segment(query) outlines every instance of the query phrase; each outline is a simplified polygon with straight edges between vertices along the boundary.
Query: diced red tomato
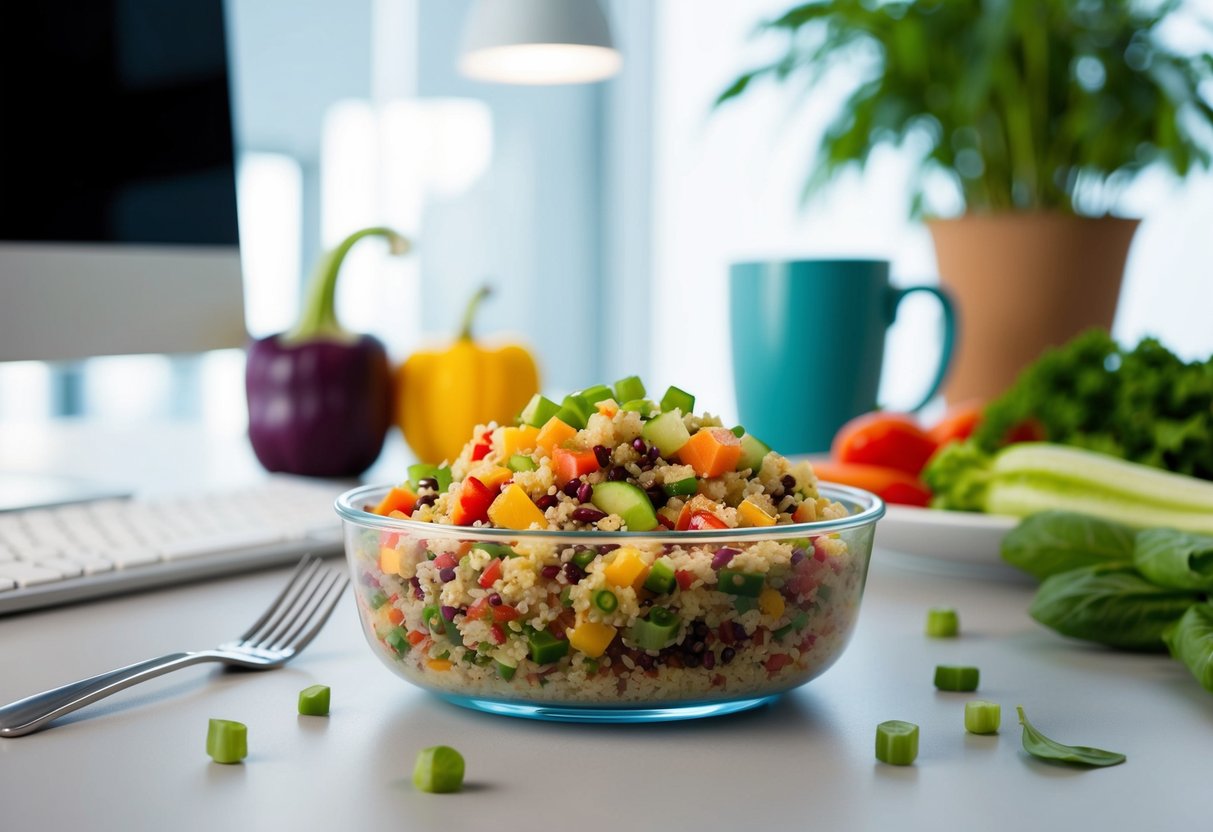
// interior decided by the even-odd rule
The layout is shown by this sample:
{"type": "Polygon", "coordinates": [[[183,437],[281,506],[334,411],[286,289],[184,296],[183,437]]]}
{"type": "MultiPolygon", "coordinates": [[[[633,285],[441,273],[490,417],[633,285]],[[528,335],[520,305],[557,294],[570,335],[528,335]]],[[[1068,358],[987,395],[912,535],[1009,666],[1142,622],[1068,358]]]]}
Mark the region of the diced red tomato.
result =
{"type": "Polygon", "coordinates": [[[588,449],[572,449],[557,447],[552,450],[552,466],[557,484],[561,486],[584,475],[598,471],[600,466],[593,451],[588,449]]]}
{"type": "Polygon", "coordinates": [[[469,476],[463,481],[458,500],[452,512],[452,524],[466,526],[478,521],[486,520],[488,516],[488,510],[495,497],[494,493],[475,477],[469,476]]]}
{"type": "Polygon", "coordinates": [[[505,604],[494,606],[490,605],[493,619],[495,623],[504,623],[518,619],[520,614],[515,607],[505,604]]]}
{"type": "Polygon", "coordinates": [[[454,568],[458,564],[458,560],[454,554],[450,553],[441,553],[434,559],[433,564],[436,569],[454,568]]]}
{"type": "Polygon", "coordinates": [[[916,476],[922,469],[937,447],[936,442],[909,416],[895,413],[873,412],[854,418],[843,426],[835,436],[831,451],[834,459],[840,462],[882,466],[901,470],[916,476]]]}
{"type": "Polygon", "coordinates": [[[689,590],[696,578],[694,574],[685,570],[675,570],[675,579],[680,589],[684,591],[689,590]]]}
{"type": "Polygon", "coordinates": [[[768,658],[764,665],[768,672],[777,672],[787,665],[792,663],[792,657],[786,654],[774,654],[768,658]]]}
{"type": "Polygon", "coordinates": [[[478,582],[479,586],[486,589],[491,587],[503,575],[502,562],[500,558],[493,558],[489,563],[479,577],[478,582]]]}
{"type": "Polygon", "coordinates": [[[469,620],[479,620],[486,617],[489,613],[490,604],[487,595],[476,600],[468,609],[466,616],[469,620]]]}
{"type": "Polygon", "coordinates": [[[688,529],[693,531],[702,530],[724,529],[728,528],[727,524],[712,513],[707,511],[693,511],[688,522],[688,529]]]}
{"type": "Polygon", "coordinates": [[[932,495],[926,485],[915,476],[899,469],[872,465],[835,462],[831,460],[812,463],[815,471],[820,480],[858,487],[873,492],[887,502],[906,505],[927,506],[932,495]]]}
{"type": "Polygon", "coordinates": [[[494,643],[499,645],[505,643],[506,637],[504,629],[498,624],[495,623],[490,626],[490,634],[494,643]]]}

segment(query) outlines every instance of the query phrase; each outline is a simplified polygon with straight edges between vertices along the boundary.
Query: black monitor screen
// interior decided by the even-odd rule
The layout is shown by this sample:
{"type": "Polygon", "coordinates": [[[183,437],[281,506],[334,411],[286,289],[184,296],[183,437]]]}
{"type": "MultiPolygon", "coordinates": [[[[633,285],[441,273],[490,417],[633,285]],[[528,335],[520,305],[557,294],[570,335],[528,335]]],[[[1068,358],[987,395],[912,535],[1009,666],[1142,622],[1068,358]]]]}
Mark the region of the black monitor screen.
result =
{"type": "Polygon", "coordinates": [[[237,244],[235,184],[223,0],[42,0],[0,4],[0,241],[214,245],[237,244]]]}

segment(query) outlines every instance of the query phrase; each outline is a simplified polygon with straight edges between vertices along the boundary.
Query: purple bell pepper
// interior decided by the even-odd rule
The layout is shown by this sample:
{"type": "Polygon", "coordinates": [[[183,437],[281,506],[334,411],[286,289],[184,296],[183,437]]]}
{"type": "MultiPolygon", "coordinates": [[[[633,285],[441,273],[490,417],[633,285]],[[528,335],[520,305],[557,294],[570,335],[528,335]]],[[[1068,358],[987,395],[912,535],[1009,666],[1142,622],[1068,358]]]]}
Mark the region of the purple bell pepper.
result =
{"type": "Polygon", "coordinates": [[[392,420],[391,372],[384,344],[371,335],[350,333],[341,327],[335,313],[335,286],[342,261],[354,243],[366,236],[385,236],[394,255],[408,252],[408,240],[390,228],[367,228],[352,234],[322,258],[309,286],[309,294],[300,323],[293,330],[254,341],[248,347],[245,380],[249,417],[249,438],[257,458],[268,471],[318,477],[355,477],[367,469],[379,455],[392,420]]]}

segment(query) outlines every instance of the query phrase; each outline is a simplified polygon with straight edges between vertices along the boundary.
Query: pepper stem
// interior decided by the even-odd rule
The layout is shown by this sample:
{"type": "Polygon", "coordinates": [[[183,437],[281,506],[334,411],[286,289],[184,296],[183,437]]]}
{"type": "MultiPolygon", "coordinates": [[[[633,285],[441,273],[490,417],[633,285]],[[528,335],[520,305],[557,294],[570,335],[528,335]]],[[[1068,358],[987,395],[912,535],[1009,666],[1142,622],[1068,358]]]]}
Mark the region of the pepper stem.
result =
{"type": "Polygon", "coordinates": [[[487,284],[480,287],[468,302],[462,321],[461,329],[458,336],[458,340],[472,340],[472,323],[480,305],[483,300],[493,293],[491,287],[487,284]]]}
{"type": "Polygon", "coordinates": [[[336,285],[341,266],[347,254],[354,244],[367,236],[380,236],[388,239],[391,255],[402,255],[410,251],[411,245],[407,238],[392,229],[385,227],[371,227],[354,232],[320,258],[308,283],[307,296],[302,314],[298,323],[285,337],[290,341],[308,340],[320,337],[348,337],[349,333],[341,327],[336,315],[335,304],[336,285]]]}

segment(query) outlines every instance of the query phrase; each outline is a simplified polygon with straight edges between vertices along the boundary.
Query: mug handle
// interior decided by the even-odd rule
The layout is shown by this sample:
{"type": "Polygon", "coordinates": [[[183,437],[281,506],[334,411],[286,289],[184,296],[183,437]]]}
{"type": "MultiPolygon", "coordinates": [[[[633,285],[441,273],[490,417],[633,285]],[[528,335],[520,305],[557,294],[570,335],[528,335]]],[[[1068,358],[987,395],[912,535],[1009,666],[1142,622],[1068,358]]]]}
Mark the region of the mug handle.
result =
{"type": "Polygon", "coordinates": [[[895,316],[897,307],[904,298],[914,292],[925,292],[931,294],[939,301],[943,313],[944,335],[941,353],[936,373],[929,388],[921,400],[909,410],[915,412],[921,409],[936,395],[944,380],[951,363],[955,344],[956,328],[956,312],[952,301],[944,290],[935,286],[920,285],[901,289],[895,289],[892,304],[895,316]]]}

